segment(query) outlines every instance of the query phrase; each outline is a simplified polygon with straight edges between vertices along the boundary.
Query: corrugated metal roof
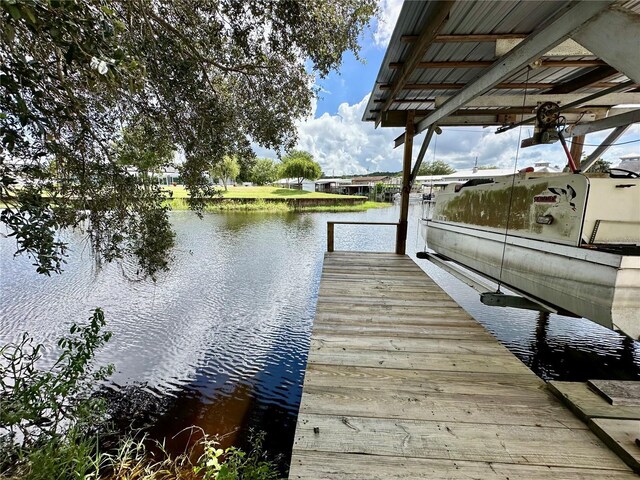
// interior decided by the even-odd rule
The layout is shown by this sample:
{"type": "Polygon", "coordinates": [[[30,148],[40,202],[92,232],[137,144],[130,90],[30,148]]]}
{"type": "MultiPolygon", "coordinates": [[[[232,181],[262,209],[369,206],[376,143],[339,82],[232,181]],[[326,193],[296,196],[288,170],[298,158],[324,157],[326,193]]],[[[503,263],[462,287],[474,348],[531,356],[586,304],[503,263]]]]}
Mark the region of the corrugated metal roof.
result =
{"type": "MultiPolygon", "coordinates": [[[[433,110],[435,99],[451,97],[480,76],[496,61],[496,41],[517,36],[525,37],[541,30],[556,13],[575,5],[576,1],[566,0],[532,1],[469,1],[458,0],[451,2],[425,1],[405,1],[400,14],[363,116],[364,121],[381,121],[383,112],[402,112],[415,109],[418,118],[433,110]],[[451,4],[448,17],[419,59],[422,64],[407,74],[406,81],[393,97],[392,103],[387,103],[405,62],[409,61],[416,41],[437,14],[447,3],[451,4]],[[492,36],[480,41],[476,35],[492,36]],[[472,66],[463,62],[482,62],[472,66]]],[[[491,96],[553,93],[573,93],[590,94],[629,80],[625,75],[609,67],[603,59],[583,53],[542,59],[542,63],[532,68],[523,67],[513,71],[493,88],[482,94],[491,96]]],[[[507,105],[490,107],[462,109],[438,123],[445,125],[498,125],[506,123],[507,115],[524,113],[522,108],[507,105]]],[[[640,13],[640,0],[630,0],[616,3],[612,8],[624,9],[635,14],[640,13]]],[[[385,123],[396,127],[400,117],[385,123]]],[[[612,107],[595,102],[591,106],[612,107]]],[[[604,115],[605,109],[595,115],[604,115]]]]}

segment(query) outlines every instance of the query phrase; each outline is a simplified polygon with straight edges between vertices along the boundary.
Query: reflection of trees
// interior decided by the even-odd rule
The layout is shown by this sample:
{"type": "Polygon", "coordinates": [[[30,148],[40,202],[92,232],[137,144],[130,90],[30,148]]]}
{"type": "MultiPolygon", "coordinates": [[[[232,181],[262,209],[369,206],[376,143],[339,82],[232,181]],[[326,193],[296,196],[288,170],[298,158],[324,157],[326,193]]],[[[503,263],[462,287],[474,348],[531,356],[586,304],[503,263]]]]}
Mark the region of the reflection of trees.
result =
{"type": "Polygon", "coordinates": [[[308,232],[313,228],[313,219],[310,214],[302,214],[294,212],[272,212],[234,211],[227,213],[215,213],[215,215],[221,215],[224,219],[222,226],[227,230],[233,232],[239,232],[249,228],[264,224],[277,223],[283,223],[288,226],[295,228],[295,232],[299,232],[303,233],[308,232]]]}
{"type": "Polygon", "coordinates": [[[197,425],[208,434],[219,436],[222,448],[238,444],[239,437],[247,416],[252,409],[255,401],[254,386],[245,382],[236,382],[231,385],[226,383],[221,387],[203,389],[203,385],[197,385],[206,380],[202,378],[194,382],[197,384],[181,389],[173,399],[171,405],[163,416],[159,419],[151,430],[151,436],[159,440],[165,439],[165,444],[168,451],[174,453],[181,453],[187,445],[191,447],[202,437],[201,432],[189,429],[192,425],[197,425]]]}

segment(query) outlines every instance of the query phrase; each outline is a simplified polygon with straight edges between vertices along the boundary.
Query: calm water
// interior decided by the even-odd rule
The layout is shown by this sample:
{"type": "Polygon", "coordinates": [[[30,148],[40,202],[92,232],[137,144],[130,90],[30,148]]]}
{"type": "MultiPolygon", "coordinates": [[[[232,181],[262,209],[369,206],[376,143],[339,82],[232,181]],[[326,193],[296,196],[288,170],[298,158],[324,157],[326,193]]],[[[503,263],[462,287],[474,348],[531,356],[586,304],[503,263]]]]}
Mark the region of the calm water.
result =
{"type": "MultiPolygon", "coordinates": [[[[91,308],[103,307],[113,338],[99,355],[99,361],[117,365],[110,390],[124,399],[118,415],[139,425],[153,424],[152,433],[158,437],[171,437],[188,425],[197,424],[209,432],[224,435],[226,444],[245,445],[251,430],[265,430],[270,452],[283,455],[285,464],[290,454],[318,288],[328,220],[397,221],[399,209],[393,208],[346,214],[262,214],[248,213],[208,214],[202,221],[189,212],[173,212],[172,219],[178,238],[171,270],[155,282],[130,280],[128,265],[108,265],[99,270],[93,264],[88,248],[81,237],[68,236],[73,250],[64,274],[49,278],[36,275],[27,258],[13,258],[14,241],[0,237],[0,345],[15,339],[25,330],[49,344],[67,331],[69,323],[89,318],[91,308]]],[[[640,379],[640,345],[606,329],[582,320],[509,309],[492,308],[481,305],[475,292],[425,261],[417,261],[446,291],[542,378],[579,381],[591,378],[640,379]]],[[[336,249],[351,250],[393,251],[395,235],[394,227],[336,226],[336,249]]],[[[418,208],[411,210],[408,249],[412,256],[424,247],[417,231],[418,208]]],[[[188,433],[181,434],[169,444],[182,444],[188,433]]]]}

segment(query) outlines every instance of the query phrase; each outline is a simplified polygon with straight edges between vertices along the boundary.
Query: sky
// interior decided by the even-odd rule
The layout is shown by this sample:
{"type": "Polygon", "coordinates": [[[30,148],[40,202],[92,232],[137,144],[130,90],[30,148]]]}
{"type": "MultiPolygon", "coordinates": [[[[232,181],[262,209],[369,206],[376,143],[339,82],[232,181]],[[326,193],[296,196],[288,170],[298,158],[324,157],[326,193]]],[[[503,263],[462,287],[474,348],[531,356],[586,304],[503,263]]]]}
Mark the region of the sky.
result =
{"type": "MultiPolygon", "coordinates": [[[[378,18],[373,20],[360,39],[360,62],[349,52],[345,53],[341,67],[326,78],[316,80],[319,94],[310,117],[298,122],[298,149],[309,151],[320,164],[326,176],[359,175],[379,171],[401,171],[403,148],[393,149],[393,140],[403,132],[402,128],[374,128],[374,123],[361,120],[401,7],[403,0],[379,0],[380,13],[378,18]]],[[[473,167],[476,161],[479,166],[495,166],[501,168],[524,168],[542,160],[561,168],[567,163],[560,142],[550,145],[518,149],[519,141],[532,135],[532,126],[495,135],[495,128],[469,127],[443,128],[443,132],[432,141],[423,161],[443,160],[458,170],[473,167]]],[[[617,165],[621,155],[640,152],[640,125],[635,124],[603,155],[603,159],[617,165]]],[[[589,154],[611,131],[604,131],[588,135],[585,140],[584,153],[589,154]]],[[[275,152],[254,146],[257,156],[277,159],[275,152]]],[[[414,141],[414,160],[417,155],[424,135],[419,135],[414,141]]]]}

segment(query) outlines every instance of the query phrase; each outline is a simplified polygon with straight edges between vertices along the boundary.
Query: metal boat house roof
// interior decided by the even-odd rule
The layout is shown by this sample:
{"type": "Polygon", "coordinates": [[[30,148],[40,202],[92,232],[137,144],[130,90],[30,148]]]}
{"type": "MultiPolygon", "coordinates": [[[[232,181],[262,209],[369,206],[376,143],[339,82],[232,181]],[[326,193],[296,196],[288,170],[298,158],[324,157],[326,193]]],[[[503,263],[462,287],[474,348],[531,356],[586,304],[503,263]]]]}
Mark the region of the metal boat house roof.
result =
{"type": "MultiPolygon", "coordinates": [[[[556,102],[560,107],[567,123],[563,133],[565,137],[579,137],[572,143],[573,157],[580,159],[584,134],[613,128],[612,132],[581,166],[586,169],[635,122],[640,122],[640,109],[628,107],[640,103],[640,0],[464,1],[447,1],[405,1],[379,71],[362,120],[384,127],[405,127],[405,133],[395,140],[396,147],[405,143],[403,170],[403,190],[409,191],[433,134],[439,132],[441,126],[514,126],[522,122],[534,123],[536,107],[545,102],[556,102]],[[412,144],[414,136],[426,130],[426,135],[412,169],[412,144]]],[[[402,207],[400,223],[406,222],[406,209],[402,207]]]]}

